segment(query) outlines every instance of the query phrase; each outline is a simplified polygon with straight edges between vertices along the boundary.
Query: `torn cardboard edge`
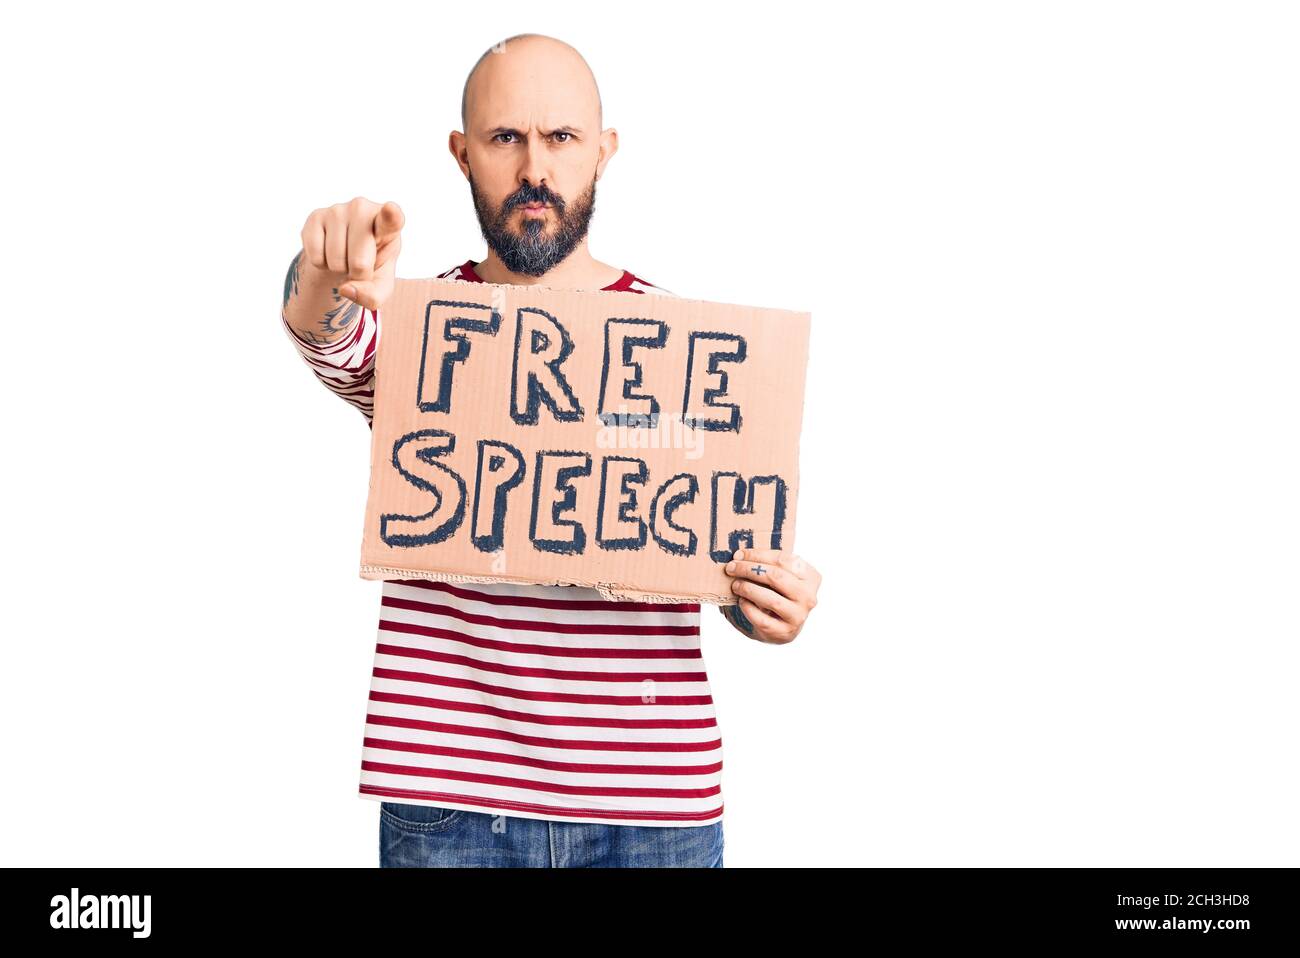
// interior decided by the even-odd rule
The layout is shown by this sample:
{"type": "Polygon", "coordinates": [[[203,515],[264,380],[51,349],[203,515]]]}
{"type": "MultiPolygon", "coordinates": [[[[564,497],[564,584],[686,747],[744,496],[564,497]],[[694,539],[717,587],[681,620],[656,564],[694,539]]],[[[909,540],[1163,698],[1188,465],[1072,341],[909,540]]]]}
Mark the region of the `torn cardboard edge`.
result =
{"type": "Polygon", "coordinates": [[[583,580],[557,579],[539,583],[536,579],[505,576],[489,576],[422,570],[408,570],[363,563],[360,568],[361,578],[367,580],[392,581],[404,579],[423,579],[450,583],[570,586],[594,588],[607,600],[667,604],[698,602],[721,606],[739,604],[735,595],[698,594],[680,595],[629,591],[614,584],[583,580]]]}
{"type": "Polygon", "coordinates": [[[765,306],[686,297],[668,293],[656,293],[651,291],[592,289],[579,289],[538,285],[501,284],[449,278],[427,277],[429,278],[405,280],[412,282],[430,281],[474,288],[480,290],[493,287],[501,287],[505,289],[562,293],[581,293],[585,296],[619,297],[634,296],[638,299],[653,297],[679,303],[695,303],[704,305],[759,310],[765,313],[786,313],[801,319],[809,315],[807,311],[765,306]]]}

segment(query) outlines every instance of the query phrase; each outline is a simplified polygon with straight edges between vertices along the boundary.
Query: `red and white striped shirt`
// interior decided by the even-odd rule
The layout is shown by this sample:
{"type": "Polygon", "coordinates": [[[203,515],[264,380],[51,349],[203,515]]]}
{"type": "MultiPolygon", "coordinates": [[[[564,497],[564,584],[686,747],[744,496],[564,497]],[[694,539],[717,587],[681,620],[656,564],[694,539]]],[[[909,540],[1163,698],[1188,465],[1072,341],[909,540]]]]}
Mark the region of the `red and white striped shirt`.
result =
{"type": "MultiPolygon", "coordinates": [[[[380,618],[364,734],[359,792],[365,798],[442,806],[548,820],[679,826],[710,824],[722,818],[722,747],[701,649],[699,603],[662,604],[607,601],[593,588],[505,584],[452,584],[422,580],[383,581],[380,618]]],[[[372,422],[378,316],[365,309],[356,328],[327,347],[309,343],[284,321],[285,329],[318,379],[372,422]]],[[[607,289],[675,295],[627,272],[607,289]]],[[[471,260],[438,276],[482,283],[471,260]]]]}

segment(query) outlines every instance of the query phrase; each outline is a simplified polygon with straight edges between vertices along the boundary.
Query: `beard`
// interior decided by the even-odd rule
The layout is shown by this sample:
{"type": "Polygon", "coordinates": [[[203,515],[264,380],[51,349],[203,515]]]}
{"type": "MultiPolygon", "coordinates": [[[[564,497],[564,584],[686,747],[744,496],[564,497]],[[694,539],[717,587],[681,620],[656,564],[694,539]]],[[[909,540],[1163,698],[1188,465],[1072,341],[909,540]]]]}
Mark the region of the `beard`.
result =
{"type": "Polygon", "coordinates": [[[595,178],[582,194],[570,204],[544,185],[534,186],[526,183],[503,201],[497,209],[479,192],[471,172],[469,179],[474,203],[482,234],[490,248],[510,272],[539,278],[563,261],[586,236],[595,201],[595,178]],[[547,203],[551,206],[549,219],[554,220],[549,229],[546,218],[525,217],[518,232],[510,226],[510,219],[515,209],[530,203],[547,203]]]}

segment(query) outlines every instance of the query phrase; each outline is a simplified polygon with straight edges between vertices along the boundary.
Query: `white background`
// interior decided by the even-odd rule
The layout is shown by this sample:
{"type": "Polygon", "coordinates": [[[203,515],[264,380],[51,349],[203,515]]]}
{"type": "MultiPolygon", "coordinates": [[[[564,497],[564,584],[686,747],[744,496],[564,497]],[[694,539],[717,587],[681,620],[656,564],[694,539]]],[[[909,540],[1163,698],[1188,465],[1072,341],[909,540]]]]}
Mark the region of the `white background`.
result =
{"type": "Polygon", "coordinates": [[[3,256],[6,327],[0,858],[7,865],[376,865],[378,804],[355,793],[380,587],[357,577],[370,434],[361,416],[315,382],[278,325],[283,278],[309,211],[359,195],[401,203],[407,218],[399,276],[429,276],[484,252],[466,185],[447,150],[466,70],[495,40],[529,29],[571,41],[591,62],[621,146],[600,184],[591,251],[685,297],[811,310],[814,320],[796,549],[825,573],[822,600],[799,640],[783,648],[749,642],[706,613],[705,650],[725,742],[726,865],[1300,865],[1296,748],[1300,549],[1296,267],[1300,244],[1297,25],[1285,6],[1259,3],[535,4],[368,4],[22,5],[5,15],[3,256]]]}

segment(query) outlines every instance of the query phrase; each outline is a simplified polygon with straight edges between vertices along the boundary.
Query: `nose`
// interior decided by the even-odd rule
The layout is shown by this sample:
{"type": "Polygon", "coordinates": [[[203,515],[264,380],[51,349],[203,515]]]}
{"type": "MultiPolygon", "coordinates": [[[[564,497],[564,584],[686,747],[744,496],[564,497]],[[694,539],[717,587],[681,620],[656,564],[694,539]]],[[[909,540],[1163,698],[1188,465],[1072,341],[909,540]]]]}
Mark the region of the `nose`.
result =
{"type": "Polygon", "coordinates": [[[527,148],[522,160],[522,167],[520,171],[520,178],[521,184],[525,184],[535,189],[544,186],[549,171],[545,168],[546,156],[545,145],[540,142],[540,138],[529,137],[527,148]]]}

